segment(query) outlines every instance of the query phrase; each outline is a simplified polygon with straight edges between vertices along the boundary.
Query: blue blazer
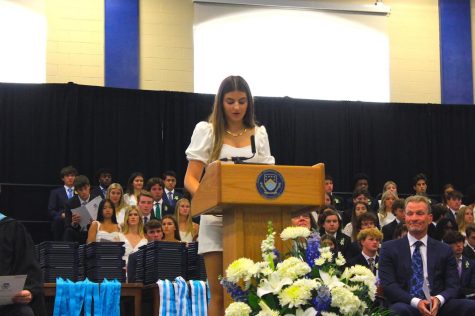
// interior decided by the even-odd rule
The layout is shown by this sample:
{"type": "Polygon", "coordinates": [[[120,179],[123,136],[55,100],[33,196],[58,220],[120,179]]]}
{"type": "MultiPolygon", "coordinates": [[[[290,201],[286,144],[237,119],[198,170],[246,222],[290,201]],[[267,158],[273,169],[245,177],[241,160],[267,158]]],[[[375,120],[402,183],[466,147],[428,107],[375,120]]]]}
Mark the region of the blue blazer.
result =
{"type": "MultiPolygon", "coordinates": [[[[412,275],[411,260],[411,252],[407,236],[400,239],[389,241],[382,244],[379,261],[379,275],[384,294],[390,303],[400,302],[409,304],[413,297],[409,294],[410,290],[410,283],[412,275]]],[[[446,301],[452,298],[457,298],[460,290],[460,283],[456,265],[456,261],[451,248],[447,245],[428,237],[427,254],[427,270],[431,293],[432,296],[438,295],[442,295],[446,301]]]]}
{"type": "Polygon", "coordinates": [[[163,193],[163,197],[162,195],[163,203],[165,204],[174,211],[173,212],[172,214],[174,214],[176,201],[177,201],[183,196],[175,189],[173,193],[173,201],[170,201],[164,189],[163,193]]]}
{"type": "Polygon", "coordinates": [[[61,213],[65,210],[65,206],[68,200],[67,194],[65,189],[64,186],[62,186],[55,189],[51,190],[49,198],[48,209],[51,219],[56,220],[60,220],[61,218],[61,213]]]}
{"type": "Polygon", "coordinates": [[[474,292],[475,290],[475,261],[471,260],[464,256],[462,256],[462,272],[460,278],[461,288],[463,292],[474,292]]]}

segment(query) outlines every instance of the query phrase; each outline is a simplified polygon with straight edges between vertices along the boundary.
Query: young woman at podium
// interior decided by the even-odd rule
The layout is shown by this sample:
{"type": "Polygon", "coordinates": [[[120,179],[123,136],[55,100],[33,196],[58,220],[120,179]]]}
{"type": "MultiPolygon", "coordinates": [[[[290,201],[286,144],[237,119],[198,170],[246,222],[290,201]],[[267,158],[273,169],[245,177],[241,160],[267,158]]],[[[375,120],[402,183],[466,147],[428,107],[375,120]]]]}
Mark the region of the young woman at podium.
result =
{"type": "MultiPolygon", "coordinates": [[[[231,157],[247,157],[252,156],[251,139],[252,134],[255,140],[256,154],[248,162],[275,164],[275,159],[271,155],[267,132],[264,126],[257,126],[254,115],[254,104],[251,92],[246,81],[241,76],[230,76],[223,80],[215,97],[213,110],[207,122],[199,122],[194,129],[190,144],[186,151],[188,166],[184,181],[186,189],[193,195],[198,188],[203,171],[209,163],[219,159],[231,157]]],[[[211,294],[211,298],[207,314],[211,316],[224,315],[223,304],[223,288],[219,283],[218,276],[223,274],[222,217],[213,215],[202,215],[201,219],[198,238],[199,246],[198,252],[203,255],[211,294]]]]}

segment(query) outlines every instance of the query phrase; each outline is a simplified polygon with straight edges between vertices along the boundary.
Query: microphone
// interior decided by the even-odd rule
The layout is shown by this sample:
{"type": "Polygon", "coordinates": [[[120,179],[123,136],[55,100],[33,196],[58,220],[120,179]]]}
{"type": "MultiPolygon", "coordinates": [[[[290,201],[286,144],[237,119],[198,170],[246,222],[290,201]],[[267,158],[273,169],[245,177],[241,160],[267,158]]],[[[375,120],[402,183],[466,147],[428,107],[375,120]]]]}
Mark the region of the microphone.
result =
{"type": "Polygon", "coordinates": [[[250,137],[251,145],[251,149],[252,155],[249,157],[231,157],[221,158],[220,161],[232,161],[236,164],[240,164],[247,160],[251,159],[255,156],[256,152],[255,139],[254,135],[251,135],[250,137]]]}

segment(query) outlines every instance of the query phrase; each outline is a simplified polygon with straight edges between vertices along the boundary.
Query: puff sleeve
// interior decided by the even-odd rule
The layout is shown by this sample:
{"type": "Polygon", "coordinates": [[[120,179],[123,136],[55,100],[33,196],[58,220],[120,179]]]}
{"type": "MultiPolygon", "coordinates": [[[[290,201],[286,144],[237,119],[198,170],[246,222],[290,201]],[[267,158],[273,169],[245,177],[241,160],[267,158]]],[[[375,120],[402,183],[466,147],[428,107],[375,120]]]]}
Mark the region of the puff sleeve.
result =
{"type": "Polygon", "coordinates": [[[201,161],[206,165],[208,164],[210,156],[211,156],[213,140],[213,133],[212,126],[210,123],[202,121],[196,125],[191,138],[191,142],[185,152],[188,161],[193,160],[201,161]]]}
{"type": "Polygon", "coordinates": [[[264,127],[263,125],[256,128],[255,136],[256,140],[256,146],[257,156],[259,157],[260,163],[271,164],[275,164],[275,158],[271,155],[269,141],[267,132],[265,126],[264,127]]]}

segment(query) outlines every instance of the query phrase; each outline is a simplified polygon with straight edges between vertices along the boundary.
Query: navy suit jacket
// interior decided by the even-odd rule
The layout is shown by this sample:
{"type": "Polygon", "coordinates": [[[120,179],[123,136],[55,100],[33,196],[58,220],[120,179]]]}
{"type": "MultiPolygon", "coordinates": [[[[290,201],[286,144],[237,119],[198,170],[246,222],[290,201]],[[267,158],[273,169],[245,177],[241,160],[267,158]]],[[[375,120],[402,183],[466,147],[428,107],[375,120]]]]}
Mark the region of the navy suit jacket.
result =
{"type": "Polygon", "coordinates": [[[465,245],[463,252],[463,256],[467,257],[469,259],[473,259],[471,260],[475,259],[475,252],[471,247],[467,245],[466,247],[465,245]]]}
{"type": "MultiPolygon", "coordinates": [[[[411,260],[411,252],[407,236],[400,239],[389,241],[382,244],[379,263],[379,274],[385,297],[392,303],[400,302],[409,304],[413,297],[409,294],[410,290],[410,283],[412,275],[411,260]]],[[[442,295],[446,301],[452,298],[458,297],[460,289],[460,283],[456,265],[456,261],[451,248],[447,245],[428,237],[427,248],[427,270],[431,293],[432,296],[438,295],[442,295]]]]}
{"type": "Polygon", "coordinates": [[[60,220],[61,218],[61,214],[64,210],[66,204],[68,200],[68,197],[65,189],[64,186],[62,186],[55,189],[51,190],[49,198],[48,209],[50,217],[54,220],[60,220]]]}
{"type": "Polygon", "coordinates": [[[475,261],[471,260],[464,256],[462,256],[462,274],[461,272],[460,280],[462,292],[466,294],[475,292],[475,261]]]}
{"type": "MultiPolygon", "coordinates": [[[[348,260],[347,265],[347,267],[351,267],[357,265],[361,265],[367,267],[368,269],[370,268],[368,262],[361,252],[359,254],[348,260]]],[[[379,256],[376,256],[375,263],[376,265],[379,261],[379,256]]]]}
{"type": "MultiPolygon", "coordinates": [[[[174,192],[173,197],[173,201],[171,201],[169,200],[165,190],[164,190],[162,198],[163,199],[163,203],[167,205],[169,208],[169,209],[173,210],[172,215],[174,214],[176,201],[180,199],[182,197],[181,193],[179,193],[176,189],[172,192],[174,192]]],[[[163,212],[162,213],[163,215],[163,212]]]]}
{"type": "Polygon", "coordinates": [[[449,209],[445,216],[447,218],[452,220],[456,223],[457,223],[456,219],[454,215],[450,209],[449,209]]]}
{"type": "Polygon", "coordinates": [[[398,224],[396,219],[393,220],[393,221],[382,227],[383,238],[383,242],[385,242],[394,239],[394,233],[396,228],[398,224]]]}

